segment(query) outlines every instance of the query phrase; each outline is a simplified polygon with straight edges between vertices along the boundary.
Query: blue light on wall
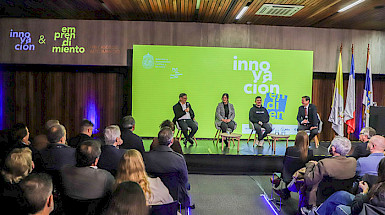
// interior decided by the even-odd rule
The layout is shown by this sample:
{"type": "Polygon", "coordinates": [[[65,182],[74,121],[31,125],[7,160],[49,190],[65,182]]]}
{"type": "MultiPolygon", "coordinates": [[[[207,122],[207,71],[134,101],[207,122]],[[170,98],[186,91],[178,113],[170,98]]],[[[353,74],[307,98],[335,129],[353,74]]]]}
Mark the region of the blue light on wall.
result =
{"type": "Polygon", "coordinates": [[[88,98],[88,100],[86,104],[86,116],[85,118],[89,120],[94,124],[94,128],[93,133],[94,134],[99,132],[99,115],[95,99],[91,97],[92,98],[88,98]]]}

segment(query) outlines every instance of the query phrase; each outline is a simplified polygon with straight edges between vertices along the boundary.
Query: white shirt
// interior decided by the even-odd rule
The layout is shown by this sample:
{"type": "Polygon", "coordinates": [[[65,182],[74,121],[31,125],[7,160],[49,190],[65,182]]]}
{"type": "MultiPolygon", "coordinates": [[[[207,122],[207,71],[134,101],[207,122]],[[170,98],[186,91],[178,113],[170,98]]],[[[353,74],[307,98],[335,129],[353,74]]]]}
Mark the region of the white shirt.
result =
{"type": "MultiPolygon", "coordinates": [[[[188,119],[191,119],[191,116],[189,112],[185,112],[187,113],[178,119],[179,120],[181,120],[186,119],[184,120],[188,119]]],[[[183,112],[187,107],[186,108],[186,103],[184,104],[180,103],[182,107],[183,112]]]]}

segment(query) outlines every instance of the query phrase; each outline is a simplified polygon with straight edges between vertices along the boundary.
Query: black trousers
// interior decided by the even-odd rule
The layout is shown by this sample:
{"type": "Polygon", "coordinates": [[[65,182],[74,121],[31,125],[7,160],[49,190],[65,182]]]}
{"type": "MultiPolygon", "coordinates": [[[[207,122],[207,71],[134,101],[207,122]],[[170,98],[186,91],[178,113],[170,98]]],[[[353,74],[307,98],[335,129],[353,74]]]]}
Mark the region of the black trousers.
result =
{"type": "Polygon", "coordinates": [[[272,127],[267,123],[263,123],[262,126],[257,123],[254,123],[254,127],[256,131],[256,132],[258,135],[258,141],[262,140],[263,139],[267,136],[267,134],[271,133],[272,129],[272,127]],[[264,134],[263,132],[262,134],[262,128],[266,129],[265,130],[264,134]]]}
{"type": "Polygon", "coordinates": [[[188,120],[178,120],[178,123],[180,127],[185,138],[188,139],[192,138],[194,136],[198,129],[198,125],[191,119],[186,119],[188,120]],[[191,129],[190,133],[188,133],[188,128],[192,128],[191,129]]]}
{"type": "Polygon", "coordinates": [[[225,133],[229,127],[232,131],[233,131],[235,127],[235,125],[234,121],[229,121],[231,122],[226,123],[222,121],[220,125],[220,127],[223,133],[225,133]]]}
{"type": "Polygon", "coordinates": [[[298,131],[302,131],[309,130],[310,130],[310,134],[309,137],[309,143],[318,133],[318,127],[312,130],[309,129],[311,128],[309,127],[313,127],[310,125],[306,125],[300,124],[298,127],[298,131]]]}

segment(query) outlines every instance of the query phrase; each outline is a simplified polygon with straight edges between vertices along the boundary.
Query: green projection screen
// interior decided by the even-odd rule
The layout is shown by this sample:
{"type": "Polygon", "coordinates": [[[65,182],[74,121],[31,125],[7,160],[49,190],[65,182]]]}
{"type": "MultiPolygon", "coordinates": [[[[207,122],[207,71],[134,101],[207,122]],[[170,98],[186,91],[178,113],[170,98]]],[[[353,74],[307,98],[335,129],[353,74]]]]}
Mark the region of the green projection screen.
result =
{"type": "Polygon", "coordinates": [[[145,137],[156,137],[161,122],[166,119],[172,120],[174,116],[172,108],[179,100],[178,95],[183,92],[187,94],[189,102],[196,115],[195,119],[199,125],[199,129],[196,134],[196,138],[213,138],[216,131],[214,123],[215,119],[215,111],[223,93],[229,93],[229,102],[233,104],[235,109],[235,120],[238,125],[234,132],[243,134],[243,138],[247,138],[250,133],[248,115],[256,96],[262,96],[263,104],[268,110],[270,115],[270,121],[273,125],[272,133],[281,134],[296,134],[297,124],[296,117],[301,101],[301,97],[305,95],[311,96],[312,89],[313,51],[236,48],[143,45],[133,45],[132,91],[132,114],[136,121],[136,134],[145,137]]]}

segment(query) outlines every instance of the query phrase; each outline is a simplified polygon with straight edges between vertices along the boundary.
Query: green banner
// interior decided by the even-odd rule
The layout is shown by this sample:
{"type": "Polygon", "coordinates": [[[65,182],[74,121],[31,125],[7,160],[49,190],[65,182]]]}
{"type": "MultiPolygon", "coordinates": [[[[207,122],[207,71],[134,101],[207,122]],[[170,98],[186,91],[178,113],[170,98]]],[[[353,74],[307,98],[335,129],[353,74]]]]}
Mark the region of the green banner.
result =
{"type": "Polygon", "coordinates": [[[234,132],[244,134],[243,139],[250,133],[248,115],[257,95],[261,96],[263,100],[263,106],[268,109],[270,116],[270,121],[273,125],[272,133],[281,134],[296,134],[297,124],[296,117],[301,101],[301,97],[305,95],[312,96],[313,51],[234,48],[176,46],[134,45],[133,50],[132,95],[132,113],[136,121],[136,133],[141,136],[146,137],[156,136],[161,122],[166,119],[172,120],[174,116],[172,108],[179,100],[178,95],[183,92],[187,94],[189,102],[196,115],[195,119],[199,125],[199,129],[196,135],[197,138],[213,138],[216,131],[214,123],[215,119],[215,111],[223,93],[229,93],[229,102],[233,104],[235,109],[235,120],[238,125],[234,132]]]}

